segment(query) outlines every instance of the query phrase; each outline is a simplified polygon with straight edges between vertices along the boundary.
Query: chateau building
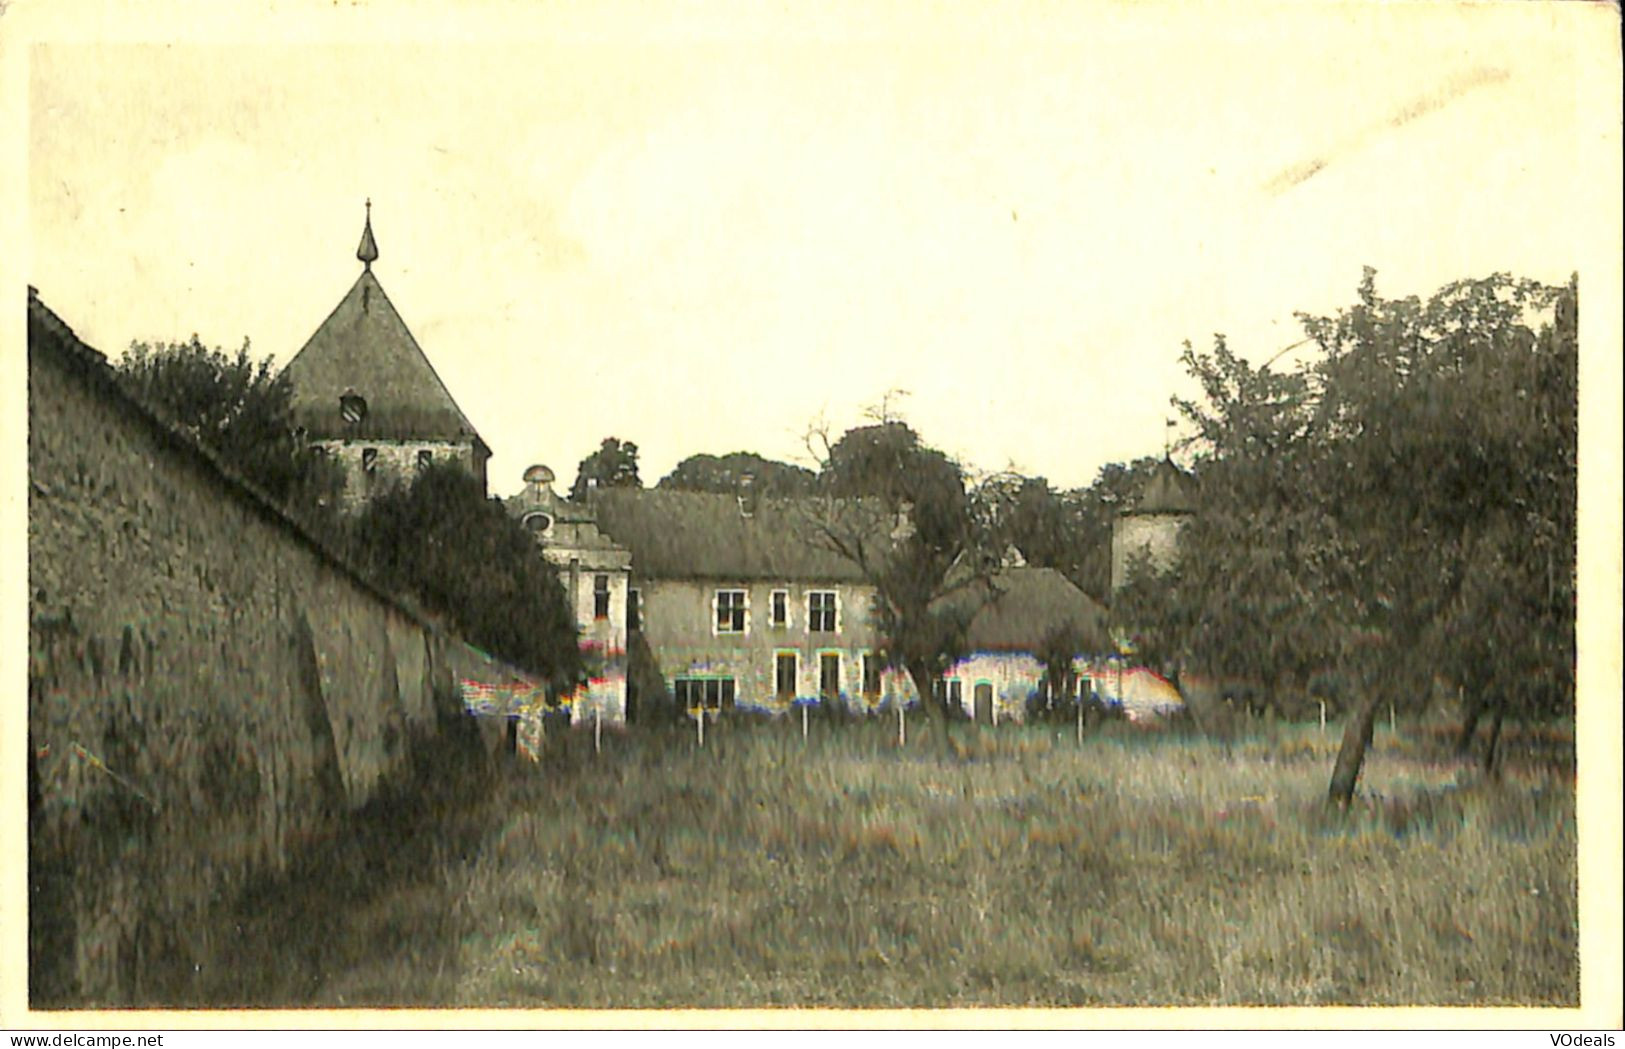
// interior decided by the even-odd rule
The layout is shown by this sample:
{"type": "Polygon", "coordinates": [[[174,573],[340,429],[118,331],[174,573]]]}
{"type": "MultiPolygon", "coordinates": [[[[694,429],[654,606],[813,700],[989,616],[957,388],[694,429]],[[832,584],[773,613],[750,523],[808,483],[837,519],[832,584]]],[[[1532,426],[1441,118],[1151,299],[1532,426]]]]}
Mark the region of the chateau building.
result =
{"type": "Polygon", "coordinates": [[[385,292],[372,267],[380,255],[370,221],[370,202],[357,256],[364,269],[350,289],[284,370],[293,388],[293,418],[308,436],[345,467],[345,507],[351,511],[395,481],[409,480],[415,470],[432,462],[449,461],[463,465],[485,486],[487,461],[492,453],[453,398],[385,292]]]}
{"type": "Polygon", "coordinates": [[[739,495],[656,489],[603,489],[591,501],[599,527],[631,551],[631,606],[637,637],[654,666],[650,687],[659,687],[682,709],[720,712],[734,708],[784,712],[799,702],[836,702],[854,710],[872,709],[891,699],[911,700],[914,693],[904,673],[883,668],[871,615],[875,592],[856,565],[818,546],[806,537],[810,500],[756,498],[748,489],[739,495]]]}

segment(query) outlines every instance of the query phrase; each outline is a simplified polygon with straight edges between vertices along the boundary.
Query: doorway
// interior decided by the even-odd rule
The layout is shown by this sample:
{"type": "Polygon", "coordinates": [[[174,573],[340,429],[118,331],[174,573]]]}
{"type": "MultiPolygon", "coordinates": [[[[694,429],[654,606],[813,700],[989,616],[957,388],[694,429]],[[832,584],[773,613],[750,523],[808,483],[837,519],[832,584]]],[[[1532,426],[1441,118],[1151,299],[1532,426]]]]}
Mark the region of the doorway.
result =
{"type": "Polygon", "coordinates": [[[985,681],[976,683],[974,691],[974,720],[979,723],[991,723],[993,711],[993,696],[991,684],[985,681]]]}

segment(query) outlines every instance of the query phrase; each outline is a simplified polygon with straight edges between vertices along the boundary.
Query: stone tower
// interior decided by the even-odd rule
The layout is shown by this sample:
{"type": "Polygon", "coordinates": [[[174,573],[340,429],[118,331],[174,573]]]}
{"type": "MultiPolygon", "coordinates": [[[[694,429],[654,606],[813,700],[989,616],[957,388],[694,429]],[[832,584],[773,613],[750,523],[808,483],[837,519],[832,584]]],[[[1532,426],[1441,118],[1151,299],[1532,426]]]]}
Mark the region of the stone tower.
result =
{"type": "Polygon", "coordinates": [[[1113,524],[1111,559],[1111,587],[1114,592],[1125,584],[1131,563],[1141,554],[1148,555],[1153,565],[1160,569],[1168,567],[1176,557],[1179,533],[1197,509],[1195,479],[1165,456],[1155,469],[1135,504],[1125,509],[1113,524]]]}
{"type": "Polygon", "coordinates": [[[293,388],[293,420],[346,469],[345,507],[352,510],[393,482],[409,481],[416,470],[432,462],[449,461],[464,466],[486,486],[486,464],[492,453],[452,397],[385,292],[372,268],[380,253],[370,224],[370,202],[357,256],[364,268],[355,283],[284,370],[293,388]]]}

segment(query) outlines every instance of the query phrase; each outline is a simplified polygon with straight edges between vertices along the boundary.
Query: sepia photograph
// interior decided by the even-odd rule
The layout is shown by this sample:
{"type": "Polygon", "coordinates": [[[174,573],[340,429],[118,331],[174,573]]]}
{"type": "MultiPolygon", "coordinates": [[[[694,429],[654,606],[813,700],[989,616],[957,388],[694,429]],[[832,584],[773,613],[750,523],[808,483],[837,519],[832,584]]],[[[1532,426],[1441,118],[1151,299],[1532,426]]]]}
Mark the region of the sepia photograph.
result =
{"type": "Polygon", "coordinates": [[[6,674],[7,1028],[150,1010],[310,1027],[404,1009],[538,1028],[573,1015],[603,1026],[1138,1026],[1291,1025],[1446,1026],[1618,1027],[1620,1020],[1620,11],[1607,3],[1175,3],[782,5],[289,3],[229,14],[178,2],[152,10],[0,1],[9,144],[6,285],[27,322],[6,328],[6,674]]]}

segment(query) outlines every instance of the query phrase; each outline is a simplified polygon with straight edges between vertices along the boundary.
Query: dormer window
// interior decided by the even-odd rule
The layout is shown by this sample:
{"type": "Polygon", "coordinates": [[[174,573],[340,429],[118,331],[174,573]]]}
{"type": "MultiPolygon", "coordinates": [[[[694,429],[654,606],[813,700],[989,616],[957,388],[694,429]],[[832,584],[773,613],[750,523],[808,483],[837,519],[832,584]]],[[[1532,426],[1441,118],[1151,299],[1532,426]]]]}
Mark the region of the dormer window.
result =
{"type": "Polygon", "coordinates": [[[341,416],[348,425],[359,425],[366,417],[368,409],[366,400],[352,389],[346,391],[339,399],[341,416]]]}

